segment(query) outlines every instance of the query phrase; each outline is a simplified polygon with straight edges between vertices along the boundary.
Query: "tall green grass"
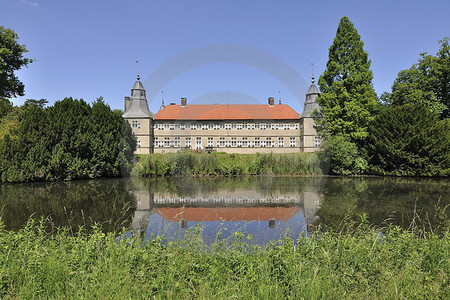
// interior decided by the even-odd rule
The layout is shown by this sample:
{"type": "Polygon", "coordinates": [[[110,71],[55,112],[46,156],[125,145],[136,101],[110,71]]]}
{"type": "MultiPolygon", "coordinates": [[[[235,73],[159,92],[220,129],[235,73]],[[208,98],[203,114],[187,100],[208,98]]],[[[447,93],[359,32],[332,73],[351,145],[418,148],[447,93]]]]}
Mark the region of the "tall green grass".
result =
{"type": "Polygon", "coordinates": [[[238,234],[232,243],[217,243],[210,247],[205,247],[193,231],[190,239],[178,243],[164,244],[160,238],[144,243],[136,238],[118,240],[114,234],[103,234],[99,228],[89,235],[82,232],[73,235],[61,228],[51,235],[45,231],[44,225],[30,223],[26,228],[18,232],[7,231],[0,227],[0,298],[7,299],[60,298],[92,299],[337,299],[448,299],[450,295],[449,277],[450,265],[450,231],[439,235],[429,234],[422,236],[394,227],[387,227],[382,235],[364,224],[355,231],[325,232],[302,238],[296,242],[286,239],[266,248],[246,245],[247,237],[238,234]]]}
{"type": "Polygon", "coordinates": [[[181,151],[176,153],[158,154],[141,155],[138,162],[135,163],[132,173],[135,176],[162,176],[185,175],[203,176],[214,175],[230,176],[239,175],[302,175],[321,174],[318,158],[316,153],[266,154],[245,154],[207,153],[188,151],[181,151]]]}

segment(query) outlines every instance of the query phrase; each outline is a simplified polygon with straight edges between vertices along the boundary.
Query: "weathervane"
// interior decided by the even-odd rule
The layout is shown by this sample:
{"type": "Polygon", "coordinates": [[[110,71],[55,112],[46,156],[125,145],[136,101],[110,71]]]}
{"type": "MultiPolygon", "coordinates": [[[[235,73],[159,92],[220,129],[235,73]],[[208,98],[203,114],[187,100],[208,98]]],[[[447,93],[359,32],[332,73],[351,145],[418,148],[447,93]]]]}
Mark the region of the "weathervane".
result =
{"type": "Polygon", "coordinates": [[[312,69],[312,83],[316,82],[315,81],[314,74],[314,65],[315,64],[311,63],[312,69]]]}
{"type": "Polygon", "coordinates": [[[140,80],[139,67],[139,62],[140,61],[136,60],[136,64],[137,74],[137,80],[140,80]]]}

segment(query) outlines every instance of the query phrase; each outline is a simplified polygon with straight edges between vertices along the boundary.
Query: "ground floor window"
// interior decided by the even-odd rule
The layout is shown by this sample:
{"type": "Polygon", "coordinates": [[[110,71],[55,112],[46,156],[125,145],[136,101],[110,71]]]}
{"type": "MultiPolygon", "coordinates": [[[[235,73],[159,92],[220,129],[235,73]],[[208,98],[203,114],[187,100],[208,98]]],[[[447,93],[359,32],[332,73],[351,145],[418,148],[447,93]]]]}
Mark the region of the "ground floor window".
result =
{"type": "Polygon", "coordinates": [[[296,146],[296,142],[294,137],[291,137],[290,140],[290,147],[295,147],[296,146]]]}

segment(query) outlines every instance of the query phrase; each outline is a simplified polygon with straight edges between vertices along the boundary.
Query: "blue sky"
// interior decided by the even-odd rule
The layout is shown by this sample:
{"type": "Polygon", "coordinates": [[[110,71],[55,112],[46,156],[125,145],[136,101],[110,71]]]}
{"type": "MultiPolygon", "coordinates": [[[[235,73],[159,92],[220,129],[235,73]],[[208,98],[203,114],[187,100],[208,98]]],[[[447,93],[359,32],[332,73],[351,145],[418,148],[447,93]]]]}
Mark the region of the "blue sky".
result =
{"type": "Polygon", "coordinates": [[[114,108],[123,108],[123,97],[129,94],[138,70],[149,97],[150,109],[156,113],[161,103],[161,90],[164,90],[166,102],[179,102],[180,97],[188,97],[188,103],[266,103],[268,96],[279,97],[279,90],[283,101],[301,113],[305,94],[310,81],[312,61],[317,77],[324,71],[328,57],[328,49],[332,43],[340,18],[345,15],[353,22],[361,37],[371,60],[374,77],[373,84],[378,95],[389,90],[398,72],[409,67],[416,62],[422,52],[435,54],[439,46],[437,41],[450,34],[450,1],[398,1],[370,0],[340,1],[192,0],[116,1],[52,0],[0,0],[0,25],[13,29],[19,34],[19,42],[27,45],[29,57],[37,60],[17,73],[25,85],[25,96],[11,100],[19,106],[27,98],[47,98],[50,103],[70,96],[91,102],[101,95],[114,108]]]}

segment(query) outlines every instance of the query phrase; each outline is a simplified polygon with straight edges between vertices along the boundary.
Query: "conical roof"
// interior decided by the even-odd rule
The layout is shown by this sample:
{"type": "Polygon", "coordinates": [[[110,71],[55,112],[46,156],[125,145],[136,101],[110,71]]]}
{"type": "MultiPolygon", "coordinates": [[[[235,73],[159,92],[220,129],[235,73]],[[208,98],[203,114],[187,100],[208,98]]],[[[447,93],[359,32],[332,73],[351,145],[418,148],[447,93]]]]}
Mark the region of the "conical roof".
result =
{"type": "Polygon", "coordinates": [[[300,114],[300,118],[311,117],[311,113],[312,113],[314,109],[320,109],[320,105],[316,102],[316,98],[321,94],[315,84],[315,80],[313,75],[312,77],[311,84],[306,94],[306,99],[303,112],[300,114]]]}
{"type": "Polygon", "coordinates": [[[123,115],[124,118],[132,119],[133,118],[153,118],[154,116],[149,109],[146,97],[146,92],[142,84],[139,79],[140,79],[139,73],[137,76],[137,81],[135,82],[131,91],[130,103],[128,109],[123,115]]]}

